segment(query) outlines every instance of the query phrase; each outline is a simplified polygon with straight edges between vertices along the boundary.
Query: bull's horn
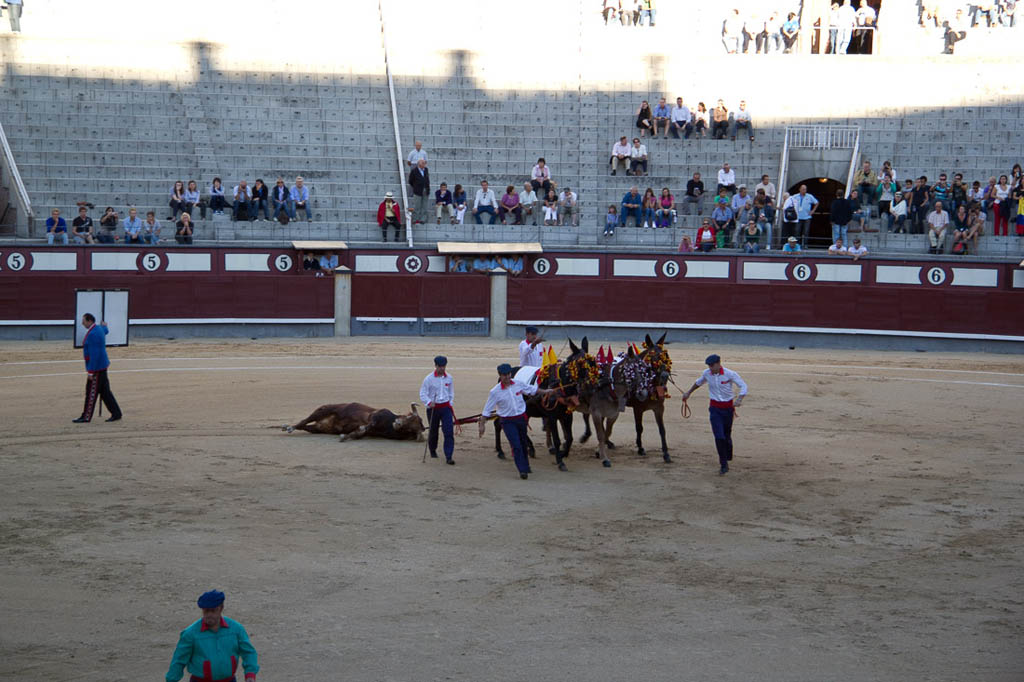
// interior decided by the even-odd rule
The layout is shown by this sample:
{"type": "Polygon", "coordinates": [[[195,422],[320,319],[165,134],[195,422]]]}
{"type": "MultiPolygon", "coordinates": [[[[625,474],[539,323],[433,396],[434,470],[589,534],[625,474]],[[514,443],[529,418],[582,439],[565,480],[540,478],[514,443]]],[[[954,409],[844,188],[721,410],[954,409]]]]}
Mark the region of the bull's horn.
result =
{"type": "Polygon", "coordinates": [[[413,413],[417,416],[419,416],[418,414],[417,407],[417,403],[411,403],[411,409],[413,413]]]}

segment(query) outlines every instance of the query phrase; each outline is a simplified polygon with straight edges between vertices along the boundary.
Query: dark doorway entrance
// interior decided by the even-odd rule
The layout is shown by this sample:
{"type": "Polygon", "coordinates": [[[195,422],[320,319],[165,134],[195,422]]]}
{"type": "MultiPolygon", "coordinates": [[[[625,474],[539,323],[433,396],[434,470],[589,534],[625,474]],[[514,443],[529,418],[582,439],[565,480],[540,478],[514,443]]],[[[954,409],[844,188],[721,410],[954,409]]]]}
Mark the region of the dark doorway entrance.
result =
{"type": "Polygon", "coordinates": [[[845,190],[845,184],[829,178],[815,178],[803,179],[791,186],[788,191],[791,196],[797,194],[801,185],[806,185],[808,193],[814,196],[819,202],[810,224],[806,248],[828,248],[831,244],[831,230],[830,213],[832,201],[835,199],[837,190],[845,190]]]}

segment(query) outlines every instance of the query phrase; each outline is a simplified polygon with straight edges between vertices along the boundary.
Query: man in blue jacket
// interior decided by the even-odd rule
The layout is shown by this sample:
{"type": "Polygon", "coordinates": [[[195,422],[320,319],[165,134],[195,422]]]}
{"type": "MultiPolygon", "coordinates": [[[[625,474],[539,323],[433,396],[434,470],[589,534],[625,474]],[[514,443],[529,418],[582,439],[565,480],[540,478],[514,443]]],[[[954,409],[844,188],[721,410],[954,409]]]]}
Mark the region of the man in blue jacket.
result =
{"type": "Polygon", "coordinates": [[[86,423],[91,421],[97,401],[98,395],[111,413],[106,421],[111,422],[121,420],[122,413],[110,388],[107,372],[110,363],[107,355],[105,341],[108,330],[105,321],[97,326],[94,315],[85,312],[82,319],[82,325],[87,329],[83,342],[83,353],[88,377],[83,414],[78,418],[73,420],[74,423],[86,423]]]}

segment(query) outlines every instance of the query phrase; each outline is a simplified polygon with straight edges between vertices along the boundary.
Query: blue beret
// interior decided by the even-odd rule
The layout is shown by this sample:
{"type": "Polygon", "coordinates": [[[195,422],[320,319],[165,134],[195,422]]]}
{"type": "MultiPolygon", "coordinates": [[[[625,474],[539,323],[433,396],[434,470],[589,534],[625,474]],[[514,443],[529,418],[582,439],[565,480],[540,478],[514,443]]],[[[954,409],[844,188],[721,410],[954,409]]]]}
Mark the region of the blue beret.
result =
{"type": "Polygon", "coordinates": [[[507,363],[503,363],[497,366],[497,370],[498,374],[512,374],[512,367],[507,363]]]}
{"type": "Polygon", "coordinates": [[[447,357],[439,355],[434,358],[434,364],[438,366],[447,366],[447,357]]]}
{"type": "Polygon", "coordinates": [[[225,599],[225,595],[223,592],[216,590],[211,590],[204,593],[198,598],[197,603],[199,607],[204,609],[215,608],[223,604],[225,599]]]}
{"type": "Polygon", "coordinates": [[[716,354],[712,354],[707,357],[705,361],[706,365],[710,366],[721,361],[720,356],[716,354]]]}
{"type": "Polygon", "coordinates": [[[537,327],[533,326],[528,326],[524,329],[526,333],[532,333],[536,334],[540,332],[539,331],[537,327]]]}

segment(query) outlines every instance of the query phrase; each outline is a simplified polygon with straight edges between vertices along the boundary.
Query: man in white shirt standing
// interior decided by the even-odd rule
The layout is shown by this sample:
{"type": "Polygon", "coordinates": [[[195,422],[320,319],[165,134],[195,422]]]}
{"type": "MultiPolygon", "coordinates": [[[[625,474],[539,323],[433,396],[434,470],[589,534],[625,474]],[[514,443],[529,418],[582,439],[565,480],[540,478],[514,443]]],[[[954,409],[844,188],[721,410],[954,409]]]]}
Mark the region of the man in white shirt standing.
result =
{"type": "Polygon", "coordinates": [[[453,465],[454,437],[453,427],[454,421],[453,401],[454,397],[453,378],[446,371],[447,357],[439,355],[434,358],[434,371],[427,375],[422,383],[419,396],[422,404],[426,407],[429,426],[428,439],[428,447],[431,458],[437,458],[438,427],[440,426],[444,436],[443,448],[447,464],[453,465]]]}
{"type": "Polygon", "coordinates": [[[536,385],[524,383],[513,379],[512,368],[507,362],[497,366],[499,381],[490,391],[479,420],[479,436],[484,436],[486,420],[495,413],[500,419],[501,426],[513,452],[515,464],[520,474],[520,478],[526,480],[531,471],[525,448],[528,437],[526,407],[523,395],[542,394],[552,393],[552,389],[539,389],[536,385]]]}
{"type": "Polygon", "coordinates": [[[414,142],[414,149],[409,154],[406,162],[408,167],[412,168],[416,167],[419,161],[423,160],[426,165],[427,159],[427,153],[422,148],[422,143],[419,139],[414,142]]]}
{"type": "Polygon", "coordinates": [[[527,326],[525,329],[525,340],[521,341],[519,345],[520,367],[539,367],[543,366],[543,354],[541,345],[545,340],[539,336],[539,329],[534,326],[527,326]]]}
{"type": "Polygon", "coordinates": [[[474,201],[473,214],[475,218],[476,224],[484,224],[479,213],[490,213],[489,225],[493,225],[497,219],[497,215],[496,211],[497,203],[495,193],[489,189],[488,181],[484,180],[481,183],[481,189],[477,190],[474,201]]]}
{"type": "Polygon", "coordinates": [[[705,361],[708,367],[696,381],[691,388],[683,393],[682,398],[684,402],[703,384],[708,384],[710,399],[709,415],[720,464],[720,476],[729,472],[729,463],[733,457],[733,446],[731,434],[735,412],[735,408],[739,407],[748,391],[747,385],[737,373],[722,366],[720,356],[712,353],[705,361]],[[738,387],[739,393],[734,401],[734,386],[738,387]]]}

